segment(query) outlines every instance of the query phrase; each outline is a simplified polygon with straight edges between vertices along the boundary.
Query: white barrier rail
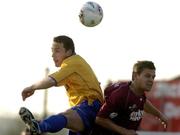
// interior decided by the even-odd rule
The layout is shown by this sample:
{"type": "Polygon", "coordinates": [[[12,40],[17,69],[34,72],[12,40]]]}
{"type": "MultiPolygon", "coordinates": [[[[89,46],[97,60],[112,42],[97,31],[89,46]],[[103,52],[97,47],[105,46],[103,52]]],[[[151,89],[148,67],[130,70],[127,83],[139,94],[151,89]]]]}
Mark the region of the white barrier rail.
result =
{"type": "Polygon", "coordinates": [[[138,135],[180,135],[180,132],[146,132],[138,131],[138,133],[137,131],[138,135]]]}

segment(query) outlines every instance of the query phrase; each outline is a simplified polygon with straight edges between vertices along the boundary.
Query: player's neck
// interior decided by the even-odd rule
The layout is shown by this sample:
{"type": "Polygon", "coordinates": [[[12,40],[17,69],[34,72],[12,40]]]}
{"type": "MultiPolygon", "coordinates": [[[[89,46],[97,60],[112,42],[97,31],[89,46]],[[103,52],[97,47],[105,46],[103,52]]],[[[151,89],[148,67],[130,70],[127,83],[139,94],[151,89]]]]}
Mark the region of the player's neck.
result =
{"type": "Polygon", "coordinates": [[[132,82],[129,87],[130,87],[130,89],[135,95],[140,96],[144,94],[144,92],[142,92],[142,91],[138,86],[133,83],[135,82],[132,82]]]}

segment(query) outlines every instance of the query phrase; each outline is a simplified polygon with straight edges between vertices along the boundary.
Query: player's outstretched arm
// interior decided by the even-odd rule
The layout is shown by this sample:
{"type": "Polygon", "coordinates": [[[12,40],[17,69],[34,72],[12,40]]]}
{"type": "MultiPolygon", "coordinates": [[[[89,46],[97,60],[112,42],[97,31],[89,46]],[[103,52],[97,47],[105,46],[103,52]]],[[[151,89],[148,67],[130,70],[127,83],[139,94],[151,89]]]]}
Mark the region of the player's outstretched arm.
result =
{"type": "Polygon", "coordinates": [[[162,125],[163,125],[164,129],[166,129],[167,128],[168,120],[166,116],[162,113],[148,100],[146,100],[146,103],[144,105],[144,111],[156,117],[160,120],[162,125]]]}
{"type": "Polygon", "coordinates": [[[35,90],[46,89],[56,85],[56,84],[55,80],[50,77],[47,77],[42,80],[36,83],[35,83],[32,85],[23,89],[22,93],[22,97],[23,101],[26,101],[24,100],[34,94],[35,90]]]}
{"type": "Polygon", "coordinates": [[[138,135],[135,130],[129,130],[118,125],[112,122],[110,119],[106,118],[96,117],[96,124],[97,124],[107,129],[120,134],[123,135],[138,135]]]}

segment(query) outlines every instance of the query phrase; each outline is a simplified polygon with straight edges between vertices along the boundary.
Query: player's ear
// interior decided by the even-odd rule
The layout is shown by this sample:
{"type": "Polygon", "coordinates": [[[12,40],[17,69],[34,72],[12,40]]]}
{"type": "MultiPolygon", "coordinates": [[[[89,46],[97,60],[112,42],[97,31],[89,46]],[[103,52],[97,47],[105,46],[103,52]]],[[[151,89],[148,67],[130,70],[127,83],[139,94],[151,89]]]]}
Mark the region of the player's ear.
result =
{"type": "Polygon", "coordinates": [[[133,72],[132,75],[132,80],[134,81],[136,77],[137,73],[135,72],[133,72]]]}
{"type": "Polygon", "coordinates": [[[73,53],[71,49],[70,49],[66,51],[67,56],[71,56],[73,53]]]}

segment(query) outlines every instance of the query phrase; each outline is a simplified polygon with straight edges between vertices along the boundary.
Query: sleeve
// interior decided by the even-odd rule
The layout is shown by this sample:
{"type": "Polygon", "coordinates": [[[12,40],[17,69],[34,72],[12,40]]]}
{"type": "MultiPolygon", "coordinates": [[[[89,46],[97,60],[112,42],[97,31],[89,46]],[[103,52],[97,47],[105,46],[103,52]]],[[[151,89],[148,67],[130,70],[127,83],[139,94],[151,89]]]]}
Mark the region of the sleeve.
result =
{"type": "Polygon", "coordinates": [[[68,78],[68,76],[69,76],[73,73],[75,72],[73,67],[72,66],[64,65],[66,66],[62,66],[61,69],[60,69],[57,71],[49,75],[49,77],[50,77],[56,81],[57,86],[60,86],[64,84],[62,82],[68,78]]]}
{"type": "Polygon", "coordinates": [[[124,102],[125,98],[123,95],[124,95],[123,90],[119,89],[117,89],[113,91],[110,96],[105,102],[102,106],[100,110],[101,111],[99,111],[97,116],[105,118],[108,118],[111,113],[116,112],[123,107],[124,102]]]}

